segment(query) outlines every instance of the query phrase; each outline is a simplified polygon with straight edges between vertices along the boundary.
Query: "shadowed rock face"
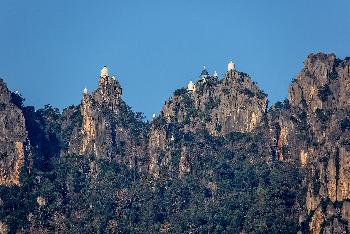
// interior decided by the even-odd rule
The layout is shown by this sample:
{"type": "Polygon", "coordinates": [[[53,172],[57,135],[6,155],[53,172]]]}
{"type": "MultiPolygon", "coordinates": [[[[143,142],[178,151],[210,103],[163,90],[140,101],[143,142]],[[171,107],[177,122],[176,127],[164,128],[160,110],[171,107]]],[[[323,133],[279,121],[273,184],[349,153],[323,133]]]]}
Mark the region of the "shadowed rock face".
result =
{"type": "Polygon", "coordinates": [[[275,145],[276,151],[280,143],[286,149],[283,156],[277,152],[278,158],[287,161],[297,161],[305,170],[306,202],[306,209],[305,214],[301,216],[304,223],[312,233],[344,233],[349,231],[348,218],[346,209],[350,194],[349,190],[350,182],[349,165],[350,151],[349,143],[350,95],[350,59],[341,60],[336,58],[334,54],[319,54],[310,54],[304,63],[304,67],[289,87],[288,107],[278,108],[272,108],[269,113],[270,125],[280,142],[275,145]]]}
{"type": "Polygon", "coordinates": [[[0,157],[0,185],[10,186],[13,185],[20,185],[20,174],[22,167],[24,163],[25,155],[25,149],[24,145],[26,141],[27,135],[25,125],[24,117],[21,110],[11,101],[11,92],[7,88],[5,83],[0,79],[0,157]]]}

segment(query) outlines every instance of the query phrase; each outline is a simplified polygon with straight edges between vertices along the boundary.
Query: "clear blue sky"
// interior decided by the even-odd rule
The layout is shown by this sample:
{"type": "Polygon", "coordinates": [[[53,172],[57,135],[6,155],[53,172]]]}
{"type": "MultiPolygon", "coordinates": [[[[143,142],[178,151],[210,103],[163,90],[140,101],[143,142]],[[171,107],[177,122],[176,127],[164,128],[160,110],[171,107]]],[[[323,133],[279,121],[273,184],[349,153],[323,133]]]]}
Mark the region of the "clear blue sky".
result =
{"type": "Polygon", "coordinates": [[[174,90],[187,84],[188,80],[196,80],[204,64],[211,74],[216,69],[221,76],[224,72],[228,61],[233,58],[238,70],[248,73],[269,96],[271,103],[286,98],[288,85],[303,66],[302,62],[310,52],[333,52],[340,58],[350,55],[350,0],[296,0],[290,1],[272,0],[268,1],[230,0],[211,1],[207,0],[145,1],[111,1],[61,0],[57,1],[39,0],[0,0],[0,77],[4,78],[12,90],[19,90],[26,99],[26,104],[40,107],[49,103],[61,109],[73,104],[79,104],[82,96],[82,91],[85,85],[91,90],[96,88],[101,67],[107,65],[111,73],[116,75],[123,87],[123,97],[134,110],[144,112],[148,118],[154,113],[158,113],[167,98],[171,96],[174,90]]]}

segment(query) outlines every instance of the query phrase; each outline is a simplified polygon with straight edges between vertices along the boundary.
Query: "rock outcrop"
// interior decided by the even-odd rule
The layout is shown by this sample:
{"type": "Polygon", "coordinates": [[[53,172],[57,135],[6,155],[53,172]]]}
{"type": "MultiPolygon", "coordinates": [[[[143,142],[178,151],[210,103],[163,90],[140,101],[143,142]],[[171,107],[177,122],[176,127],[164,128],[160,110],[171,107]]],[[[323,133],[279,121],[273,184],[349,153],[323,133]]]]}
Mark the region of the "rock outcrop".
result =
{"type": "Polygon", "coordinates": [[[142,116],[133,112],[124,102],[121,98],[122,90],[118,81],[115,77],[105,76],[100,77],[98,89],[91,94],[83,93],[83,98],[79,107],[71,107],[66,109],[63,114],[63,132],[66,132],[68,145],[66,151],[62,151],[62,155],[89,155],[101,159],[117,161],[130,167],[135,168],[136,164],[140,163],[139,157],[144,157],[145,147],[145,125],[142,121],[142,116]]]}
{"type": "Polygon", "coordinates": [[[340,60],[333,54],[319,54],[310,54],[304,63],[304,67],[289,87],[289,96],[285,103],[271,109],[269,115],[271,128],[278,129],[275,140],[276,157],[280,160],[297,161],[305,171],[306,201],[306,215],[303,219],[305,224],[312,233],[347,233],[350,229],[348,225],[345,209],[347,209],[346,203],[349,199],[349,163],[350,149],[349,145],[350,93],[350,59],[340,60]],[[285,148],[282,155],[280,146],[285,148]]]}
{"type": "Polygon", "coordinates": [[[20,178],[20,174],[23,166],[27,151],[26,149],[27,135],[24,117],[21,110],[12,102],[12,96],[18,94],[12,94],[7,88],[5,83],[0,79],[0,156],[0,185],[5,186],[12,186],[14,185],[19,186],[21,183],[20,178]]]}
{"type": "MultiPolygon", "coordinates": [[[[25,215],[17,214],[27,225],[28,230],[49,230],[54,227],[67,232],[68,227],[65,223],[73,220],[72,228],[79,231],[88,219],[93,230],[112,230],[137,231],[149,229],[124,229],[123,225],[137,225],[146,213],[145,223],[158,222],[151,230],[171,232],[178,221],[170,220],[184,210],[194,216],[199,213],[183,231],[204,232],[222,231],[248,233],[257,229],[274,234],[287,227],[294,231],[317,233],[350,233],[350,59],[339,60],[334,54],[310,54],[304,63],[304,67],[290,86],[287,99],[274,105],[267,111],[267,95],[244,73],[234,70],[233,62],[222,80],[203,71],[199,80],[175,91],[173,97],[166,101],[159,116],[147,124],[140,113],[134,113],[121,98],[122,89],[115,77],[110,77],[106,67],[102,69],[97,90],[91,93],[84,91],[80,105],[66,108],[62,115],[57,109],[47,106],[42,110],[21,106],[16,95],[8,90],[1,79],[0,88],[0,185],[8,187],[22,185],[20,174],[28,158],[29,148],[33,148],[33,174],[29,174],[25,193],[30,201],[25,215]],[[210,209],[219,207],[225,211],[224,217],[210,216],[210,209]],[[79,207],[73,202],[80,199],[85,206],[79,207]],[[147,200],[159,196],[152,204],[147,200]],[[63,206],[71,207],[68,211],[62,210],[63,206]],[[149,210],[156,210],[155,214],[148,214],[149,210]],[[211,222],[205,230],[200,228],[211,222]],[[203,210],[197,211],[198,203],[203,210]],[[95,202],[91,197],[100,199],[95,202]]],[[[5,200],[6,192],[0,191],[0,205],[6,211],[0,221],[2,230],[13,229],[16,225],[11,220],[9,210],[14,209],[12,203],[5,200]]]]}
{"type": "Polygon", "coordinates": [[[267,105],[267,95],[257,87],[247,74],[237,71],[231,70],[226,73],[224,78],[220,80],[217,76],[212,76],[206,75],[207,71],[203,70],[200,79],[194,84],[191,82],[188,89],[182,88],[175,91],[173,96],[167,101],[163,107],[160,115],[152,123],[148,148],[150,160],[149,170],[152,175],[157,178],[159,174],[159,170],[163,168],[178,168],[178,172],[180,177],[190,172],[190,162],[195,155],[190,156],[191,148],[181,144],[178,145],[181,155],[178,165],[170,165],[171,160],[167,157],[176,142],[181,142],[184,136],[198,133],[205,130],[213,136],[223,136],[233,132],[240,132],[244,133],[253,131],[261,122],[266,111],[267,105]]]}
{"type": "Polygon", "coordinates": [[[205,128],[213,135],[224,135],[233,132],[250,132],[259,124],[267,108],[267,95],[262,91],[256,85],[247,74],[235,70],[231,70],[226,73],[224,78],[221,80],[216,76],[208,76],[199,80],[195,84],[195,90],[187,90],[183,88],[175,91],[174,96],[166,102],[161,112],[161,116],[168,122],[183,124],[185,129],[194,132],[198,129],[205,128]]]}

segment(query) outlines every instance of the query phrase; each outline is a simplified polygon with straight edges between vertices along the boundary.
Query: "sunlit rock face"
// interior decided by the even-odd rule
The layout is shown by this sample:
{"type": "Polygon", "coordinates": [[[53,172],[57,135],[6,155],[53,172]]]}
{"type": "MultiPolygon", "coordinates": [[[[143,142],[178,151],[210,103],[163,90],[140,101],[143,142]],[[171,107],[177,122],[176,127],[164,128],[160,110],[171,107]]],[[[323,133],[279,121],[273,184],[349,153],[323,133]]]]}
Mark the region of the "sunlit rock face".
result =
{"type": "MultiPolygon", "coordinates": [[[[300,223],[301,231],[316,233],[350,233],[350,211],[350,63],[349,59],[339,60],[334,54],[310,54],[304,63],[304,67],[289,87],[288,98],[283,102],[274,104],[267,112],[267,97],[245,73],[239,72],[231,64],[222,80],[203,71],[200,80],[183,89],[176,90],[173,97],[166,101],[159,116],[154,118],[150,123],[143,122],[141,117],[125,104],[121,97],[122,90],[117,79],[109,76],[107,68],[103,68],[98,83],[98,88],[90,94],[85,89],[80,105],[66,108],[57,122],[59,126],[55,132],[60,140],[60,159],[78,158],[79,173],[89,180],[87,188],[97,186],[98,177],[103,171],[101,162],[120,166],[135,173],[133,179],[143,181],[155,192],[158,184],[174,180],[183,181],[192,178],[205,185],[210,195],[204,202],[218,201],[223,192],[220,184],[213,180],[214,176],[221,178],[216,167],[218,162],[223,162],[221,173],[231,179],[241,168],[236,168],[231,174],[227,174],[224,165],[242,160],[248,165],[265,165],[272,173],[278,165],[290,165],[290,170],[302,171],[302,177],[297,182],[304,197],[291,205],[293,209],[288,215],[300,223]],[[86,168],[79,167],[86,158],[86,168]]],[[[0,185],[10,186],[22,184],[20,173],[23,169],[28,156],[26,127],[22,111],[12,100],[12,95],[1,80],[0,88],[0,185]]],[[[123,204],[127,207],[134,196],[127,187],[121,187],[109,194],[118,205],[123,204]]],[[[50,196],[46,194],[36,194],[33,198],[40,210],[50,207],[50,196]]],[[[61,191],[63,194],[72,189],[71,181],[61,181],[66,188],[61,191]]],[[[119,215],[109,221],[109,228],[116,229],[119,215]]],[[[84,210],[74,211],[72,217],[83,219],[84,210]]],[[[8,230],[7,224],[0,219],[0,229],[8,230]]],[[[40,223],[41,216],[34,216],[27,214],[30,220],[34,219],[40,223]]],[[[54,179],[55,168],[52,167],[48,179],[54,179]]],[[[55,214],[55,219],[64,220],[63,214],[55,214]]],[[[164,221],[161,230],[168,230],[168,224],[164,221]]],[[[64,222],[58,221],[54,225],[58,228],[64,222]]],[[[284,195],[277,185],[275,192],[284,195]]],[[[34,129],[27,126],[29,134],[34,129]]]]}
{"type": "Polygon", "coordinates": [[[189,87],[176,90],[173,97],[166,101],[159,116],[152,121],[149,133],[148,153],[149,155],[149,172],[154,178],[158,178],[161,171],[171,171],[171,173],[181,178],[191,173],[191,165],[194,161],[194,158],[200,157],[197,147],[190,147],[185,143],[179,143],[185,138],[204,131],[213,136],[223,136],[230,133],[235,132],[247,133],[252,131],[261,124],[264,115],[267,107],[267,95],[259,89],[249,76],[232,68],[225,74],[224,78],[220,80],[217,76],[209,76],[204,69],[201,75],[200,79],[189,87]]]}
{"type": "Polygon", "coordinates": [[[224,78],[221,80],[214,76],[209,76],[204,80],[202,79],[196,82],[196,90],[190,90],[180,89],[175,92],[173,97],[164,104],[160,115],[168,122],[176,122],[185,126],[183,127],[193,132],[204,127],[213,135],[223,135],[234,131],[239,132],[250,132],[259,124],[266,110],[267,104],[267,97],[246,74],[233,70],[231,70],[226,73],[224,78]]]}
{"type": "Polygon", "coordinates": [[[304,63],[304,67],[297,77],[289,87],[289,101],[292,106],[297,106],[301,108],[306,108],[311,111],[314,111],[318,108],[334,108],[341,109],[349,106],[350,102],[350,59],[347,58],[343,60],[338,59],[334,54],[326,54],[321,53],[317,54],[310,54],[304,63]]]}
{"type": "Polygon", "coordinates": [[[101,71],[101,75],[98,88],[92,94],[84,93],[80,106],[67,108],[63,114],[63,132],[68,132],[68,145],[67,150],[62,150],[62,155],[89,155],[101,159],[117,161],[134,169],[142,160],[137,160],[145,155],[145,150],[144,124],[121,99],[122,89],[118,81],[115,77],[108,76],[108,73],[101,71]]]}
{"type": "Polygon", "coordinates": [[[122,89],[119,83],[114,77],[105,76],[100,78],[99,85],[97,90],[93,92],[92,96],[95,102],[99,104],[102,107],[110,110],[116,113],[118,112],[118,108],[120,105],[121,101],[122,89]]]}
{"type": "Polygon", "coordinates": [[[304,67],[289,87],[288,100],[279,107],[273,106],[268,114],[270,128],[273,133],[274,150],[276,159],[286,161],[297,162],[305,172],[306,202],[306,214],[305,219],[311,233],[346,233],[350,228],[341,220],[347,220],[342,215],[341,211],[349,197],[349,176],[348,172],[349,158],[349,143],[350,95],[349,89],[350,85],[350,60],[347,58],[343,60],[338,59],[334,54],[319,54],[310,54],[304,62],[304,67]]]}
{"type": "Polygon", "coordinates": [[[21,110],[12,102],[11,93],[7,88],[5,83],[0,79],[0,156],[0,185],[10,186],[14,185],[19,186],[21,183],[20,178],[20,174],[25,160],[26,152],[25,144],[27,140],[27,136],[25,124],[25,120],[21,110]]]}

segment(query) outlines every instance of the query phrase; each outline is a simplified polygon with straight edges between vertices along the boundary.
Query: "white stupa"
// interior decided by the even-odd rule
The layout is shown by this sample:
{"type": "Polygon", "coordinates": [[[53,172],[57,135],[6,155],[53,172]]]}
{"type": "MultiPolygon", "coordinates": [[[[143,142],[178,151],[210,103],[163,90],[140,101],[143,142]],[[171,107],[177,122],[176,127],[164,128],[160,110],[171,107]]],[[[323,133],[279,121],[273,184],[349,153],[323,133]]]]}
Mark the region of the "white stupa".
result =
{"type": "Polygon", "coordinates": [[[100,77],[103,78],[108,77],[108,70],[106,66],[105,66],[101,69],[101,73],[100,77]]]}
{"type": "Polygon", "coordinates": [[[228,62],[227,69],[227,71],[235,70],[235,65],[231,60],[229,64],[228,62]]]}
{"type": "Polygon", "coordinates": [[[216,77],[218,77],[218,75],[216,71],[215,70],[213,76],[216,77]]]}
{"type": "Polygon", "coordinates": [[[191,81],[190,81],[187,86],[187,90],[193,92],[197,91],[196,90],[196,88],[193,82],[191,81]]]}
{"type": "Polygon", "coordinates": [[[86,86],[83,90],[83,92],[84,94],[88,94],[88,90],[86,86]]]}
{"type": "Polygon", "coordinates": [[[154,112],[152,115],[153,120],[156,116],[156,114],[154,112]]]}

